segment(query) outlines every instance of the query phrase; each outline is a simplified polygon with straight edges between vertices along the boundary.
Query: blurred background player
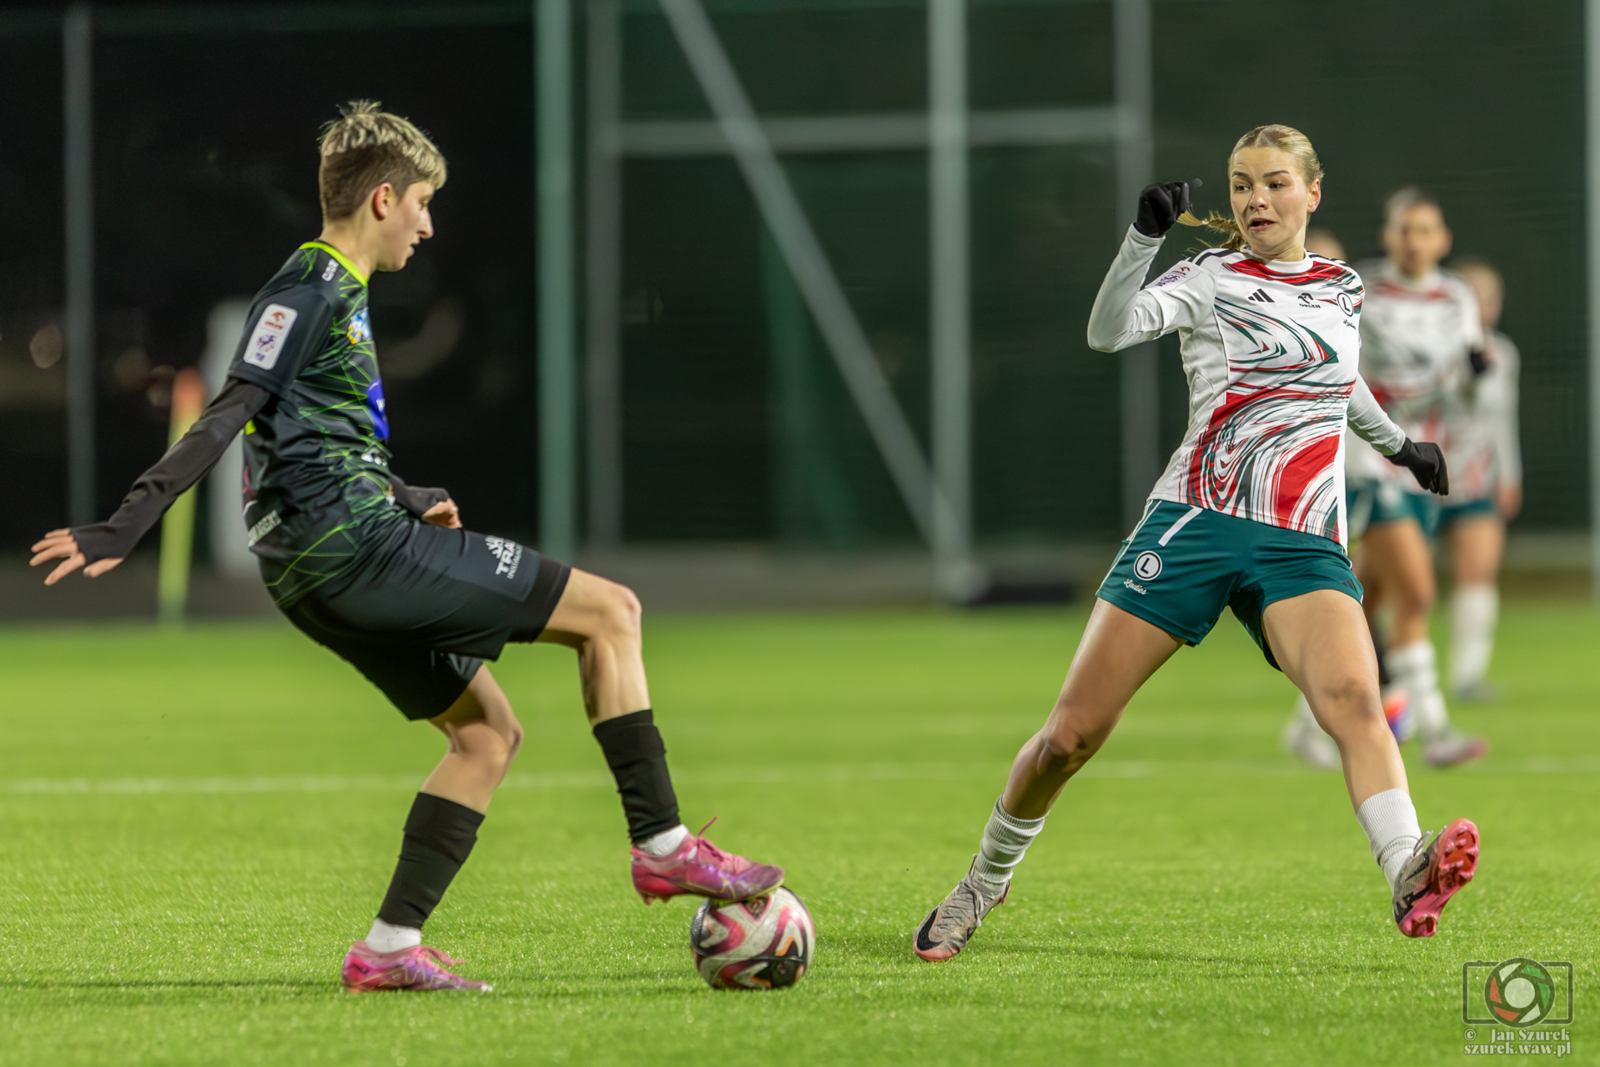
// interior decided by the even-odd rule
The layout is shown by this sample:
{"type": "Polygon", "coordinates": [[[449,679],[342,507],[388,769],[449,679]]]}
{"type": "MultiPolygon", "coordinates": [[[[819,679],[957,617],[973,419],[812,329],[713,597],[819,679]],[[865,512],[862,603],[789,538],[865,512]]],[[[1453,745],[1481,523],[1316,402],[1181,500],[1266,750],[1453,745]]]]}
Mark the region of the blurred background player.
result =
{"type": "Polygon", "coordinates": [[[915,955],[934,963],[952,959],[1007,893],[1012,875],[1066,784],[1108,740],[1131,697],[1181,646],[1200,643],[1228,606],[1276,666],[1307,694],[1317,718],[1338,741],[1350,801],[1392,893],[1393,919],[1406,937],[1432,936],[1442,906],[1473,875],[1478,853],[1477,828],[1458,818],[1437,835],[1422,835],[1395,738],[1385,722],[1361,595],[1344,548],[1342,442],[1348,427],[1377,447],[1387,461],[1430,493],[1447,489],[1445,462],[1437,445],[1412,440],[1380,407],[1358,374],[1362,283],[1351,269],[1304,252],[1307,218],[1320,205],[1322,166],[1308,138],[1293,128],[1273,125],[1252,129],[1237,141],[1228,158],[1231,215],[1207,221],[1230,235],[1226,244],[1180,262],[1146,287],[1142,283],[1170,228],[1188,212],[1192,182],[1150,185],[1093,305],[1087,332],[1092,348],[1111,353],[1176,331],[1190,389],[1190,426],[1103,582],[1055,706],[1041,729],[1019,750],[969,871],[912,934],[915,955]]]}
{"type": "Polygon", "coordinates": [[[1441,510],[1441,530],[1452,574],[1450,688],[1456,698],[1471,701],[1495,700],[1498,691],[1486,680],[1498,616],[1497,579],[1504,547],[1506,524],[1515,518],[1522,504],[1521,461],[1517,407],[1520,354],[1510,338],[1495,329],[1503,307],[1503,281],[1498,271],[1481,259],[1453,260],[1452,269],[1474,291],[1480,315],[1487,365],[1471,394],[1447,396],[1442,440],[1452,477],[1452,491],[1441,510]]]}
{"type": "MultiPolygon", "coordinates": [[[[1301,695],[1296,710],[1284,730],[1284,745],[1310,765],[1322,769],[1335,769],[1340,764],[1338,751],[1331,738],[1318,726],[1308,703],[1301,695]]],[[[1387,669],[1382,642],[1377,630],[1373,628],[1372,636],[1386,718],[1391,724],[1399,722],[1408,711],[1408,700],[1404,689],[1393,685],[1387,669]]],[[[1348,267],[1346,247],[1330,229],[1312,226],[1307,231],[1305,246],[1307,253],[1343,263],[1348,267]]],[[[1361,573],[1359,540],[1362,530],[1351,529],[1349,551],[1357,573],[1361,573]]],[[[1377,621],[1369,616],[1369,626],[1375,626],[1377,621]]]]}
{"type": "Polygon", "coordinates": [[[375,270],[398,271],[434,232],[429,204],[446,177],[445,159],[429,138],[408,121],[358,100],[323,130],[319,179],[324,225],[320,237],[299,247],[255,299],[225,386],[190,431],[138,480],[109,522],[53,531],[34,547],[33,566],[62,559],[45,580],[52,585],[76,569],[94,578],[116,567],[176,499],[210,470],[242,429],[245,433],[244,521],[272,599],[296,627],[361,670],[410,721],[426,720],[446,736],[448,751],[418,792],[405,824],[400,858],[372,928],[347,952],[341,979],[349,990],[490,988],[446,969],[457,962],[422,943],[422,928],[473,849],[485,812],[520,747],[523,728],[483,660],[496,660],[507,641],[555,643],[577,650],[586,714],[615,779],[630,830],[633,886],[646,902],[685,893],[738,901],[776,888],[785,872],[723,852],[682,825],[643,668],[639,602],[628,588],[556,562],[514,542],[466,531],[448,491],[410,487],[389,469],[389,422],[368,314],[368,279],[375,270]]]}
{"type": "MultiPolygon", "coordinates": [[[[1438,270],[1453,242],[1438,202],[1409,186],[1388,197],[1381,236],[1386,259],[1357,268],[1367,286],[1361,324],[1361,372],[1381,406],[1415,439],[1442,438],[1446,404],[1470,404],[1487,362],[1477,301],[1468,283],[1438,270]]],[[[1391,723],[1401,741],[1417,736],[1425,762],[1433,766],[1453,766],[1478,758],[1488,750],[1484,740],[1462,735],[1450,723],[1428,626],[1437,588],[1429,539],[1437,529],[1440,502],[1394,475],[1392,467],[1363,442],[1347,434],[1348,514],[1352,537],[1361,538],[1355,569],[1366,590],[1364,608],[1370,621],[1381,608],[1389,614],[1383,661],[1394,686],[1404,690],[1408,712],[1391,723]]],[[[1303,696],[1284,737],[1290,748],[1313,766],[1328,766],[1326,739],[1319,739],[1303,696]]]]}

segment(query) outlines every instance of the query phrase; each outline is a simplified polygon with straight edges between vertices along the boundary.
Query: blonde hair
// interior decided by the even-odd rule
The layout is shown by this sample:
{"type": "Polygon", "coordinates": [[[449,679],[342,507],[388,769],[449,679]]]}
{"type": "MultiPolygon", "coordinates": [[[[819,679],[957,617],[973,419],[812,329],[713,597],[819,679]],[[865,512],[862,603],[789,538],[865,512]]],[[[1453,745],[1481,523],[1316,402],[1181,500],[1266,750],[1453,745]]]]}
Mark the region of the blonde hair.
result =
{"type": "MultiPolygon", "coordinates": [[[[1255,127],[1239,138],[1229,155],[1230,178],[1234,158],[1240,150],[1248,148],[1275,148],[1283,151],[1292,157],[1308,187],[1325,175],[1317,153],[1308,138],[1297,129],[1284,125],[1273,124],[1255,127]]],[[[1187,225],[1205,227],[1226,235],[1221,246],[1233,250],[1240,250],[1246,243],[1245,236],[1233,217],[1212,211],[1204,220],[1185,213],[1179,220],[1187,225]]]]}
{"type": "Polygon", "coordinates": [[[438,189],[445,184],[447,169],[443,155],[426,134],[406,119],[383,111],[378,101],[356,100],[340,108],[340,117],[326,124],[321,131],[319,181],[320,199],[325,220],[342,219],[356,212],[374,189],[389,182],[400,195],[415,182],[426,181],[438,189]]]}

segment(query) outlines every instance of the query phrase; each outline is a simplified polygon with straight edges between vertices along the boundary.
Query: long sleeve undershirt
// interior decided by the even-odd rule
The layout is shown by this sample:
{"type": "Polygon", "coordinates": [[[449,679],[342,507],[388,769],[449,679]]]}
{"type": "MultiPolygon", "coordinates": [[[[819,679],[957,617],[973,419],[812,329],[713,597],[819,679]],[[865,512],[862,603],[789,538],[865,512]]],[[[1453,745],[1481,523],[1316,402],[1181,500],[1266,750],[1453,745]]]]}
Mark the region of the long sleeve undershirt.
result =
{"type": "Polygon", "coordinates": [[[261,387],[232,378],[184,436],[169,448],[161,459],[137,479],[117,511],[105,522],[72,529],[72,533],[87,562],[126,557],[175,500],[210,471],[245,425],[265,407],[271,395],[261,387]]]}

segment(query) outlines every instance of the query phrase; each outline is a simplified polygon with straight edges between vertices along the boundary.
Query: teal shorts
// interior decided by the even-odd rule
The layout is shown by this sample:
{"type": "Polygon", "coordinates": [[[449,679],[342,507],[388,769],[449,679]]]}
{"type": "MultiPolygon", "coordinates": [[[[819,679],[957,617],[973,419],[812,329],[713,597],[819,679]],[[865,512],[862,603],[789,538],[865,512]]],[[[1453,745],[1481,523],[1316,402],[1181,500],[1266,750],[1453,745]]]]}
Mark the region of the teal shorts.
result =
{"type": "Polygon", "coordinates": [[[1494,499],[1488,496],[1456,503],[1447,502],[1441,507],[1438,525],[1441,530],[1456,520],[1498,517],[1499,513],[1497,505],[1494,499]]]}
{"type": "Polygon", "coordinates": [[[1140,523],[1128,537],[1096,595],[1191,645],[1197,645],[1216,624],[1225,605],[1231,608],[1274,668],[1278,666],[1263,632],[1262,613],[1272,603],[1324,588],[1344,592],[1359,602],[1364,592],[1341,545],[1327,538],[1169,501],[1150,501],[1140,523]]]}
{"type": "Polygon", "coordinates": [[[1353,481],[1347,486],[1346,505],[1351,539],[1358,538],[1372,525],[1410,519],[1416,521],[1426,536],[1433,536],[1440,526],[1440,498],[1432,494],[1408,492],[1391,483],[1374,480],[1353,481]]]}

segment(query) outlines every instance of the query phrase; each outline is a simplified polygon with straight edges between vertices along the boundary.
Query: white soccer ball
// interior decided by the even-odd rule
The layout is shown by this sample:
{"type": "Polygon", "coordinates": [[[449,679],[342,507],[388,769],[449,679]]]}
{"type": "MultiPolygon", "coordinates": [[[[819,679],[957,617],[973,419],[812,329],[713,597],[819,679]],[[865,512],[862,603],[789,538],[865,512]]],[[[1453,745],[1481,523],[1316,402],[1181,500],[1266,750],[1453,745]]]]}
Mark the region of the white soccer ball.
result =
{"type": "Polygon", "coordinates": [[[713,988],[767,990],[792,986],[802,978],[811,961],[816,940],[813,920],[798,896],[782,886],[769,894],[733,904],[707,900],[702,903],[691,922],[690,944],[699,974],[713,988]]]}

